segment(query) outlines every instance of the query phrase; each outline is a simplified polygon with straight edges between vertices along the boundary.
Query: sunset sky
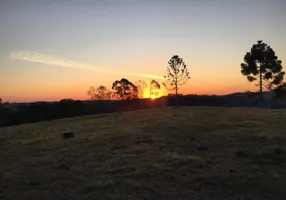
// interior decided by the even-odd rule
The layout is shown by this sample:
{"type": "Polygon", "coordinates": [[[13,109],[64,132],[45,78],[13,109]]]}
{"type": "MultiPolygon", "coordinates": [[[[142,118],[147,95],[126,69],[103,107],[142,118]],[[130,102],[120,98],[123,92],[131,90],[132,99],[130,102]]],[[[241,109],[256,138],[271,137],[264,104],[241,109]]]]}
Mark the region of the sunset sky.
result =
{"type": "Polygon", "coordinates": [[[286,0],[280,0],[164,0],[15,0],[0,0],[0,97],[5,101],[16,102],[45,100],[50,101],[66,98],[79,99],[88,99],[87,91],[91,85],[97,86],[101,84],[110,88],[113,82],[124,77],[133,82],[140,80],[150,81],[153,77],[160,82],[165,74],[168,61],[173,55],[178,55],[183,58],[189,69],[191,78],[188,83],[180,89],[180,93],[215,94],[224,94],[249,90],[256,91],[255,86],[247,81],[240,73],[240,65],[245,54],[257,40],[262,40],[273,48],[286,70],[286,0]]]}

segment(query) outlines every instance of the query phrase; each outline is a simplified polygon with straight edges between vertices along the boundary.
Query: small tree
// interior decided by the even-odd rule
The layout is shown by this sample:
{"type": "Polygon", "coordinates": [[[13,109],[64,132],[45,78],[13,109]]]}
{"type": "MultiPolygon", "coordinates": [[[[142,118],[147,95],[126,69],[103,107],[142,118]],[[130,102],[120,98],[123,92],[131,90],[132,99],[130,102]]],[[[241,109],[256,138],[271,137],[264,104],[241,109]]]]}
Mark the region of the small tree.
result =
{"type": "Polygon", "coordinates": [[[150,91],[150,99],[152,96],[153,95],[157,97],[159,96],[159,91],[157,90],[160,90],[161,86],[160,85],[156,80],[152,80],[150,83],[150,89],[149,87],[150,91]]]}
{"type": "Polygon", "coordinates": [[[93,86],[91,86],[87,93],[88,93],[88,94],[92,100],[107,100],[111,99],[111,92],[104,86],[101,85],[95,89],[93,86]]]}
{"type": "Polygon", "coordinates": [[[179,86],[185,84],[190,78],[187,66],[186,65],[183,61],[184,60],[177,55],[175,55],[169,60],[168,64],[170,65],[167,68],[167,74],[168,75],[164,76],[166,83],[163,83],[164,86],[170,90],[175,90],[176,98],[178,95],[179,86]],[[167,84],[171,87],[169,89],[166,84],[167,84]]]}
{"type": "Polygon", "coordinates": [[[145,89],[147,86],[146,82],[142,80],[138,80],[140,81],[136,82],[137,90],[138,88],[138,93],[140,94],[140,98],[143,99],[144,97],[144,93],[145,89]]]}
{"type": "Polygon", "coordinates": [[[260,102],[260,106],[262,106],[262,98],[263,90],[269,90],[276,86],[280,85],[283,79],[285,72],[282,71],[282,63],[275,54],[272,48],[265,43],[264,44],[261,40],[254,44],[251,49],[249,53],[248,51],[244,57],[244,63],[241,64],[241,71],[242,75],[246,76],[248,81],[253,82],[258,82],[255,86],[259,86],[260,102]]]}
{"type": "Polygon", "coordinates": [[[112,85],[112,89],[113,89],[115,94],[119,99],[126,100],[134,99],[138,98],[138,90],[136,86],[131,82],[128,80],[124,78],[120,79],[122,80],[116,80],[112,85]]]}

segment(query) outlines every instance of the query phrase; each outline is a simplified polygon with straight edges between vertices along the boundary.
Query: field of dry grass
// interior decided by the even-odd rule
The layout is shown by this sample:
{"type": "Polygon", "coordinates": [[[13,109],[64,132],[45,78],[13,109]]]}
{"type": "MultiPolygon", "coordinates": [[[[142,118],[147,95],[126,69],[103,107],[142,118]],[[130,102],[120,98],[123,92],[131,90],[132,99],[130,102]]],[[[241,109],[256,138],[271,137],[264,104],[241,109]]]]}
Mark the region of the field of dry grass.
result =
{"type": "Polygon", "coordinates": [[[286,200],[286,110],[269,110],[250,108],[181,107],[177,108],[154,109],[65,119],[0,128],[0,199],[10,200],[47,199],[59,200],[66,199],[70,200],[79,199],[173,199],[236,200],[286,200]],[[61,139],[64,131],[73,131],[76,137],[69,139],[61,139]]]}

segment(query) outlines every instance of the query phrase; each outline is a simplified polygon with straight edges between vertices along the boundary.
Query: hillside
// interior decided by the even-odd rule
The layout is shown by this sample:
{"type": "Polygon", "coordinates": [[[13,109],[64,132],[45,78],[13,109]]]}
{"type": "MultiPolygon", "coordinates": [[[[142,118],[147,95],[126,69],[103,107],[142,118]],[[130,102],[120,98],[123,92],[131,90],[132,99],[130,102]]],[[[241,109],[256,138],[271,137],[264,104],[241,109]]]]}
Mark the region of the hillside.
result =
{"type": "Polygon", "coordinates": [[[192,107],[174,107],[107,114],[103,114],[41,122],[0,128],[0,143],[1,147],[0,156],[0,199],[12,200],[45,199],[67,199],[71,200],[78,199],[192,199],[248,200],[252,199],[267,200],[274,199],[279,200],[286,199],[285,187],[286,183],[286,110],[272,110],[249,108],[192,107]],[[74,138],[62,139],[62,132],[71,131],[75,134],[74,138]]]}

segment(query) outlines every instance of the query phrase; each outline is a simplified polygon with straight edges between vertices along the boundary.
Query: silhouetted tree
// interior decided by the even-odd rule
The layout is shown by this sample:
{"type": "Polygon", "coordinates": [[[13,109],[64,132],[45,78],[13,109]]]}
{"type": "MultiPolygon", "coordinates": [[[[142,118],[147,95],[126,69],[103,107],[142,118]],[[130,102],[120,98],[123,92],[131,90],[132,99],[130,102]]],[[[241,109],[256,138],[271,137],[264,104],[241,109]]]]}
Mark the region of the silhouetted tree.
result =
{"type": "Polygon", "coordinates": [[[157,98],[159,95],[159,91],[157,90],[160,90],[161,86],[160,85],[157,81],[153,80],[150,82],[150,99],[152,95],[156,96],[157,98]]]}
{"type": "Polygon", "coordinates": [[[122,80],[117,80],[112,84],[112,88],[114,91],[116,96],[120,99],[127,100],[134,99],[138,98],[138,90],[136,86],[131,82],[128,80],[124,78],[120,79],[122,80]]]}
{"type": "Polygon", "coordinates": [[[257,86],[259,86],[260,102],[260,106],[262,106],[262,98],[263,90],[269,90],[278,85],[282,82],[285,72],[282,71],[282,63],[275,54],[272,48],[262,41],[261,40],[254,44],[251,49],[249,53],[248,51],[244,57],[244,63],[241,63],[241,71],[242,75],[246,76],[249,82],[257,81],[258,82],[257,86]]]}
{"type": "Polygon", "coordinates": [[[164,76],[166,83],[163,83],[164,86],[170,90],[175,90],[175,93],[177,97],[178,95],[179,86],[184,84],[190,79],[188,69],[186,65],[183,61],[184,60],[177,55],[175,55],[169,60],[168,64],[170,65],[167,68],[167,74],[168,75],[164,76]],[[167,84],[171,87],[169,89],[166,84],[167,84]]]}
{"type": "Polygon", "coordinates": [[[147,86],[146,82],[142,80],[138,80],[140,81],[136,82],[136,84],[138,91],[140,95],[141,100],[143,97],[144,99],[144,93],[145,89],[147,86]]]}
{"type": "Polygon", "coordinates": [[[2,104],[2,98],[0,98],[0,104],[2,104]]]}
{"type": "Polygon", "coordinates": [[[101,85],[95,89],[93,86],[91,86],[87,93],[88,93],[88,94],[92,100],[110,100],[111,98],[111,92],[104,86],[101,85]]]}

